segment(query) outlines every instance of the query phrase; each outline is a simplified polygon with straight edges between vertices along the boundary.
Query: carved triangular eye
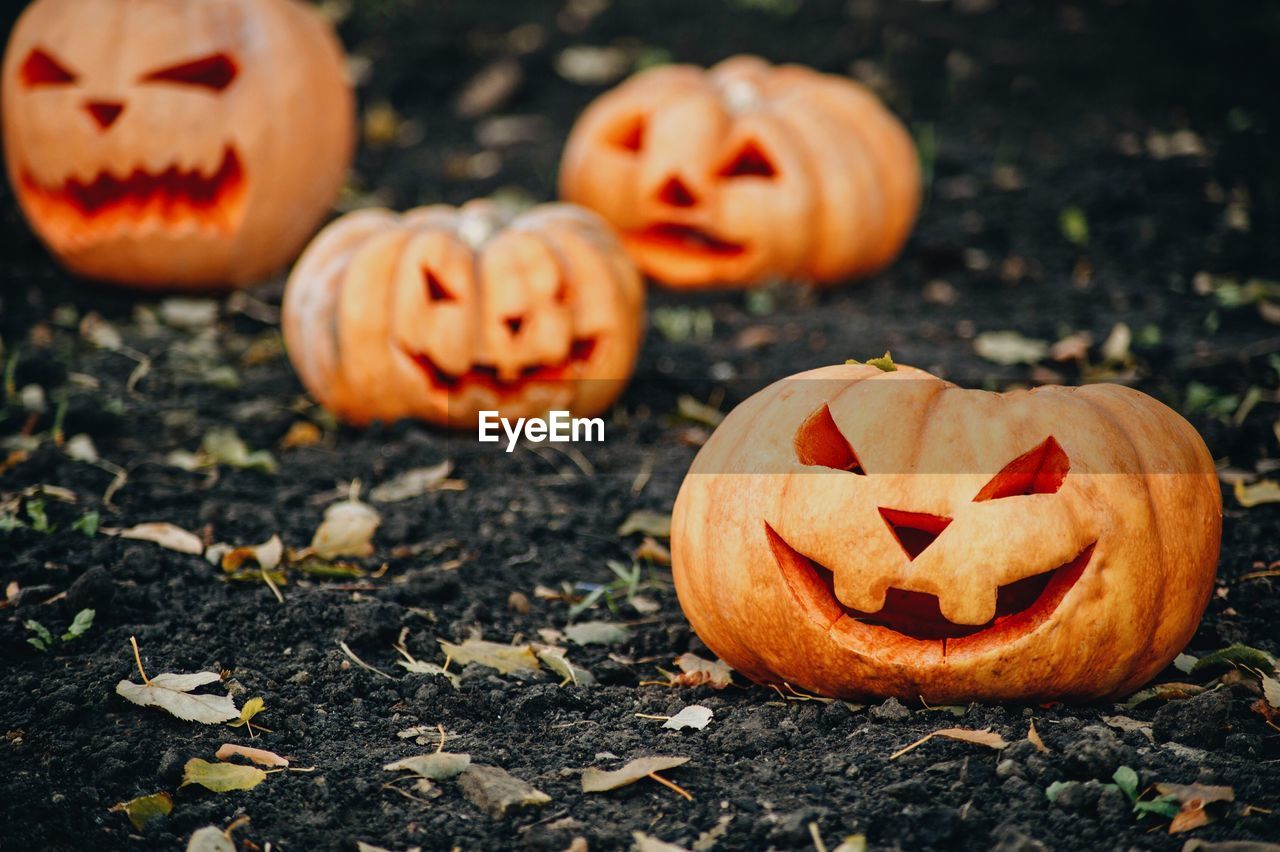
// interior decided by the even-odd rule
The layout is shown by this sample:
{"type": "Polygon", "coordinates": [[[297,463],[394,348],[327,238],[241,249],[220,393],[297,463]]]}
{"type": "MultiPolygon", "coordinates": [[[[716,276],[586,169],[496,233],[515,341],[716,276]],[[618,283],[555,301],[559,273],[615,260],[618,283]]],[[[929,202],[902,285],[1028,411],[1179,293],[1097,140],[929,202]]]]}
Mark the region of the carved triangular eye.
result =
{"type": "Polygon", "coordinates": [[[1070,467],[1069,459],[1061,447],[1053,437],[1049,437],[1041,444],[1010,462],[987,483],[974,498],[975,502],[1034,494],[1050,494],[1058,491],[1070,467]]]}
{"type": "Polygon", "coordinates": [[[234,61],[228,56],[220,53],[150,72],[142,78],[144,82],[157,83],[171,83],[196,86],[221,91],[230,86],[238,74],[238,69],[234,61]]]}
{"type": "Polygon", "coordinates": [[[771,178],[777,175],[777,171],[771,160],[755,141],[749,141],[744,144],[730,161],[719,172],[720,176],[728,178],[747,177],[771,178]]]}
{"type": "Polygon", "coordinates": [[[422,272],[429,302],[438,302],[445,301],[449,302],[456,301],[456,297],[447,289],[438,277],[432,270],[423,268],[422,272]]]}
{"type": "Polygon", "coordinates": [[[853,449],[834,421],[828,406],[824,405],[803,423],[794,436],[793,443],[796,455],[801,464],[825,467],[865,475],[865,471],[853,449]]]}
{"type": "Polygon", "coordinates": [[[639,153],[644,147],[647,125],[644,115],[637,115],[618,127],[609,136],[610,143],[617,148],[632,153],[639,153]]]}
{"type": "Polygon", "coordinates": [[[32,50],[23,63],[20,70],[20,76],[25,86],[60,85],[74,84],[77,80],[77,75],[67,69],[48,53],[37,48],[32,50]]]}

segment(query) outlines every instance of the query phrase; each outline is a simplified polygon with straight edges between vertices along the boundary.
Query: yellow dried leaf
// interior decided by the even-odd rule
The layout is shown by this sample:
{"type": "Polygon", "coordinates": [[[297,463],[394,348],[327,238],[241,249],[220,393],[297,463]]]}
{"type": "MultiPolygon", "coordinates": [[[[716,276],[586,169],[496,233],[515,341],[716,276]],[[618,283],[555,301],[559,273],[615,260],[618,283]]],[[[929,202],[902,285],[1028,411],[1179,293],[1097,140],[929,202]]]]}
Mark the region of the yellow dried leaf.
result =
{"type": "Polygon", "coordinates": [[[469,639],[460,644],[451,643],[444,640],[438,640],[447,657],[462,665],[476,663],[493,668],[503,675],[519,671],[537,672],[541,670],[538,660],[531,646],[527,644],[514,646],[477,639],[469,639]]]}
{"type": "Polygon", "coordinates": [[[215,792],[224,792],[252,789],[268,777],[264,771],[255,767],[238,764],[209,762],[199,758],[191,758],[184,766],[182,786],[197,784],[215,792]]]}

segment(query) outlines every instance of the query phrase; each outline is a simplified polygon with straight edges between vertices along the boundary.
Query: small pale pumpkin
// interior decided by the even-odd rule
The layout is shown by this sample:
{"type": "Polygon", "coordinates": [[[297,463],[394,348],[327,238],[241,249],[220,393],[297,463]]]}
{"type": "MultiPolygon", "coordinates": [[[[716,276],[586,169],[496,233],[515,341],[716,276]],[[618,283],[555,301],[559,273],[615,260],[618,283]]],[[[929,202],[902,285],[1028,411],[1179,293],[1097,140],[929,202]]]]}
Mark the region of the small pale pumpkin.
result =
{"type": "Polygon", "coordinates": [[[748,677],[847,698],[896,697],[948,703],[975,700],[1089,700],[1127,695],[1169,664],[1194,632],[1213,589],[1221,532],[1220,494],[1212,458],[1196,431],[1176,413],[1138,391],[1115,385],[1048,387],[999,394],[962,389],[911,367],[889,372],[861,365],[820,368],[773,384],[734,409],[702,449],[680,490],[672,520],[673,573],[680,603],[697,633],[720,657],[748,677]]]}
{"type": "Polygon", "coordinates": [[[354,425],[412,417],[446,425],[474,426],[479,410],[496,410],[509,418],[541,415],[554,408],[585,416],[605,411],[622,391],[633,370],[643,329],[644,282],[604,222],[588,211],[565,204],[543,205],[518,215],[485,200],[459,207],[433,206],[398,215],[384,210],[359,211],[335,221],[317,237],[296,265],[286,288],[282,320],[289,356],[305,386],[320,403],[354,425]]]}
{"type": "Polygon", "coordinates": [[[251,283],[273,272],[295,255],[336,199],[354,150],[354,102],[341,47],[330,26],[302,2],[283,0],[35,0],[22,15],[10,38],[2,71],[4,149],[10,180],[29,223],[57,258],[77,274],[139,287],[210,288],[251,283]]]}
{"type": "Polygon", "coordinates": [[[915,145],[901,124],[870,92],[852,80],[793,65],[771,66],[757,57],[738,56],[707,70],[687,65],[662,66],[642,72],[592,103],[572,130],[561,165],[561,196],[598,211],[621,232],[624,243],[645,272],[661,282],[683,288],[752,284],[774,275],[833,282],[867,274],[891,262],[907,239],[920,205],[921,181],[915,145]]]}

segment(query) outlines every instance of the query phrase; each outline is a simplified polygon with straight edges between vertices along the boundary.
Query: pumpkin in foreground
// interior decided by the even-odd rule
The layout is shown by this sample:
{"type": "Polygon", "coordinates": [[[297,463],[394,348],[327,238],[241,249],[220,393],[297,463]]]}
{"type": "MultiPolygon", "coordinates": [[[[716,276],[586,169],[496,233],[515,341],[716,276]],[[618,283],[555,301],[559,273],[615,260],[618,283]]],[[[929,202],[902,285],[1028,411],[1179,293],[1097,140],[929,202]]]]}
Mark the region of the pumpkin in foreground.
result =
{"type": "Polygon", "coordinates": [[[915,145],[903,126],[867,89],[852,80],[794,65],[772,66],[757,57],[739,56],[707,69],[684,65],[663,66],[642,72],[593,102],[573,128],[561,164],[561,196],[602,213],[621,233],[625,244],[644,271],[659,281],[680,288],[746,285],[777,276],[831,282],[866,275],[888,264],[899,253],[915,221],[920,202],[921,176],[915,145]]]}
{"type": "Polygon", "coordinates": [[[134,286],[196,290],[248,284],[268,276],[295,256],[337,198],[354,151],[354,101],[341,46],[329,24],[304,3],[289,0],[35,0],[18,20],[6,51],[2,74],[4,149],[10,181],[30,225],[59,261],[77,274],[134,286]]]}
{"type": "Polygon", "coordinates": [[[317,237],[296,265],[287,285],[281,319],[289,357],[312,397],[343,419],[357,425],[411,418],[460,427],[475,426],[480,410],[497,410],[506,418],[540,416],[553,409],[588,417],[606,410],[623,390],[633,370],[643,330],[644,294],[642,278],[604,222],[588,211],[565,204],[541,205],[519,215],[483,199],[458,208],[438,205],[399,215],[383,210],[359,211],[335,221],[317,237]]]}
{"type": "Polygon", "coordinates": [[[699,453],[675,503],[671,541],[675,584],[683,609],[702,641],[735,669],[756,681],[791,684],[824,695],[853,698],[894,696],[943,703],[977,700],[1092,700],[1129,694],[1169,664],[1194,633],[1213,589],[1221,532],[1221,499],[1212,459],[1197,432],[1176,413],[1144,394],[1122,386],[1048,387],[999,394],[960,388],[915,368],[842,365],[802,373],[768,387],[733,410],[699,453]]]}

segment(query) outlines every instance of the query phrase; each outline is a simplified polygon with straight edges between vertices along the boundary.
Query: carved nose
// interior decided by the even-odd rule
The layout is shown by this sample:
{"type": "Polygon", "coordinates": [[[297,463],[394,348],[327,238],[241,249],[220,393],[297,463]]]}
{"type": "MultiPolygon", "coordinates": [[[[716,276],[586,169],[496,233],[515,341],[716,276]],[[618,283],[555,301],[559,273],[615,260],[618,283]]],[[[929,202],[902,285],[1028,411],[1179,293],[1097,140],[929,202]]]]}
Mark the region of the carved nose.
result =
{"type": "Polygon", "coordinates": [[[879,512],[910,561],[913,560],[929,547],[951,522],[952,518],[924,513],[911,512],[880,507],[879,512]]]}
{"type": "Polygon", "coordinates": [[[670,177],[659,191],[658,198],[662,203],[672,207],[687,208],[697,205],[697,198],[687,186],[677,177],[670,177]]]}
{"type": "Polygon", "coordinates": [[[90,101],[85,104],[86,110],[94,120],[101,130],[106,131],[116,122],[124,110],[124,104],[118,102],[98,101],[90,101]]]}
{"type": "Polygon", "coordinates": [[[515,316],[507,317],[504,322],[512,336],[518,335],[525,321],[524,316],[515,316]]]}

